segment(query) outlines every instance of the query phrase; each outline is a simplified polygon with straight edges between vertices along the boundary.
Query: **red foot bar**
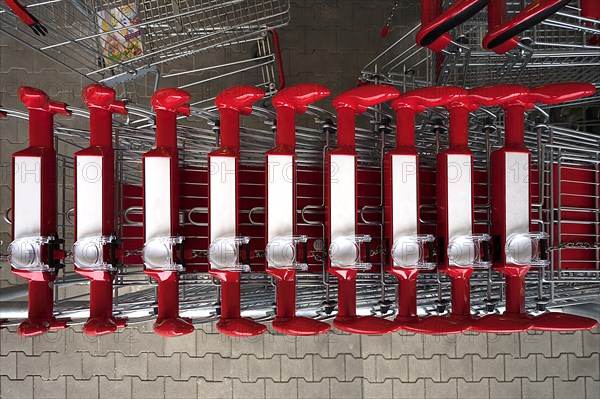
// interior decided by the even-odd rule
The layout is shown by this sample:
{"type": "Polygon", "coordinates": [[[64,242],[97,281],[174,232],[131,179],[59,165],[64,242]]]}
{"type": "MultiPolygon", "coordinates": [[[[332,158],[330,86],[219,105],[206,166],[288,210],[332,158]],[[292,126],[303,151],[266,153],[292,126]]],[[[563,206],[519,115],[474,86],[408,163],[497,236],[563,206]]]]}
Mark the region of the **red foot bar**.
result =
{"type": "Polygon", "coordinates": [[[338,313],[334,320],[334,325],[341,330],[361,334],[382,334],[394,331],[398,328],[395,323],[386,319],[369,316],[356,316],[356,275],[359,270],[370,268],[370,263],[365,263],[361,256],[361,246],[370,241],[370,236],[358,235],[356,218],[357,210],[357,178],[355,138],[355,115],[365,112],[367,108],[392,99],[400,95],[394,87],[379,85],[356,87],[339,95],[332,102],[338,114],[337,147],[328,153],[326,162],[327,192],[326,206],[327,214],[327,239],[329,244],[328,271],[338,278],[338,313]]]}
{"type": "Polygon", "coordinates": [[[166,88],[154,93],[150,101],[156,112],[156,148],[143,155],[144,238],[145,242],[142,254],[145,266],[145,273],[158,281],[158,317],[153,327],[155,332],[162,336],[179,336],[192,333],[194,328],[190,320],[179,317],[179,273],[184,270],[183,261],[179,255],[184,238],[178,236],[179,226],[179,184],[178,179],[179,171],[177,141],[177,115],[189,115],[189,104],[190,94],[180,89],[166,88]]]}
{"type": "Polygon", "coordinates": [[[29,111],[29,147],[13,154],[13,188],[12,207],[13,213],[12,234],[13,240],[9,247],[9,259],[13,273],[29,281],[28,318],[19,325],[18,334],[25,337],[42,334],[49,330],[66,328],[68,320],[53,317],[53,290],[51,284],[56,278],[57,269],[62,267],[61,261],[64,257],[64,251],[59,248],[62,241],[58,239],[56,222],[57,210],[56,152],[54,147],[53,118],[55,114],[70,115],[64,103],[51,101],[44,92],[30,87],[21,87],[18,93],[20,99],[29,111]]]}
{"type": "Polygon", "coordinates": [[[115,232],[115,216],[114,157],[112,127],[112,113],[127,114],[125,103],[115,100],[115,90],[98,84],[86,86],[83,92],[83,99],[90,111],[90,146],[74,154],[76,172],[75,177],[75,235],[76,241],[73,248],[73,257],[76,272],[90,280],[90,317],[83,328],[86,335],[95,336],[111,333],[125,326],[125,320],[112,317],[112,285],[117,264],[117,238],[115,232]]]}
{"type": "Polygon", "coordinates": [[[306,243],[308,237],[296,235],[296,173],[295,134],[295,114],[305,113],[309,104],[328,96],[331,92],[325,86],[313,84],[302,84],[281,90],[271,100],[277,112],[277,130],[276,147],[267,152],[265,161],[266,191],[266,242],[267,272],[277,280],[276,292],[277,298],[277,314],[272,324],[274,329],[285,334],[303,336],[321,334],[331,329],[329,324],[308,318],[296,316],[296,269],[306,269],[307,265],[298,261],[298,246],[306,243]]]}
{"type": "Polygon", "coordinates": [[[240,248],[249,245],[249,237],[239,237],[238,216],[238,168],[240,146],[239,133],[239,114],[249,115],[252,111],[252,104],[264,97],[265,92],[253,86],[237,86],[221,92],[214,101],[220,112],[221,147],[209,154],[209,250],[210,274],[221,280],[221,313],[217,328],[221,333],[235,337],[254,336],[266,332],[266,327],[248,318],[241,318],[240,289],[240,272],[250,270],[249,265],[240,260],[240,248]]]}

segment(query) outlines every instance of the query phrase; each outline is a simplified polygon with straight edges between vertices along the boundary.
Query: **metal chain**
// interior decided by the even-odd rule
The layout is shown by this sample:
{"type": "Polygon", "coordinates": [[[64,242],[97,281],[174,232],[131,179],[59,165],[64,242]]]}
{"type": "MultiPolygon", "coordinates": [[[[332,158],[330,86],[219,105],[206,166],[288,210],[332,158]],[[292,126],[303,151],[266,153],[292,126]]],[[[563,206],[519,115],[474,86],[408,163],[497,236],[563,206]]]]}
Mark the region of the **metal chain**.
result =
{"type": "Polygon", "coordinates": [[[399,0],[397,1],[395,1],[395,3],[386,21],[385,27],[389,27],[396,11],[398,10],[399,6],[399,0]]]}
{"type": "Polygon", "coordinates": [[[563,249],[600,249],[600,242],[593,243],[583,242],[563,242],[556,246],[548,248],[546,252],[550,252],[557,251],[563,249]]]}

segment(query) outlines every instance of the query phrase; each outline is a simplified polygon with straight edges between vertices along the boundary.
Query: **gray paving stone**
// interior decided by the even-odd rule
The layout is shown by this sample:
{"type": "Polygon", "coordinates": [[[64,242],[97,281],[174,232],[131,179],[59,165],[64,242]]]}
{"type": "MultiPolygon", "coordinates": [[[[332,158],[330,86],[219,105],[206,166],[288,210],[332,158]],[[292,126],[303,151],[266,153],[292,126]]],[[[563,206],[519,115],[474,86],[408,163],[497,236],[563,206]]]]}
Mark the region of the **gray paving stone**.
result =
{"type": "Polygon", "coordinates": [[[366,380],[362,380],[362,385],[363,393],[362,391],[363,398],[368,399],[382,399],[393,398],[393,380],[389,379],[383,382],[370,382],[366,380]]]}
{"type": "Polygon", "coordinates": [[[541,353],[547,354],[551,353],[551,332],[526,331],[528,332],[519,333],[520,341],[520,353],[521,357],[525,357],[530,354],[534,354],[541,353]]]}
{"type": "Polygon", "coordinates": [[[594,334],[590,331],[582,331],[583,343],[583,356],[589,356],[594,353],[600,352],[600,334],[594,334]]]}
{"type": "Polygon", "coordinates": [[[0,397],[5,398],[12,398],[16,399],[21,398],[25,398],[27,399],[33,397],[33,377],[28,377],[22,380],[12,380],[5,376],[0,376],[0,397]]]}
{"type": "Polygon", "coordinates": [[[55,380],[50,380],[44,379],[40,377],[35,376],[33,379],[33,397],[37,399],[60,399],[65,397],[66,393],[66,380],[64,376],[55,380]]]}
{"type": "Polygon", "coordinates": [[[227,378],[238,379],[244,382],[249,381],[248,366],[248,355],[240,356],[242,357],[232,359],[228,358],[223,358],[217,355],[213,355],[213,372],[215,381],[222,381],[227,378]]]}
{"type": "Polygon", "coordinates": [[[585,394],[586,398],[596,398],[600,397],[600,381],[594,379],[590,377],[586,377],[585,380],[585,394]]]}
{"type": "Polygon", "coordinates": [[[473,381],[479,381],[483,378],[495,378],[500,381],[504,381],[504,358],[501,354],[494,358],[481,358],[477,355],[473,355],[473,381]]]}
{"type": "Polygon", "coordinates": [[[458,397],[465,399],[474,399],[489,398],[489,379],[483,379],[480,381],[471,382],[473,381],[466,381],[462,378],[458,378],[457,381],[458,397]]]}
{"type": "Polygon", "coordinates": [[[526,378],[521,379],[522,387],[522,397],[525,399],[531,399],[548,398],[553,397],[553,388],[552,379],[548,379],[544,381],[531,381],[526,378]]]}
{"type": "Polygon", "coordinates": [[[187,354],[183,353],[180,356],[181,366],[181,379],[186,380],[192,377],[200,377],[210,381],[210,380],[214,380],[213,371],[213,356],[220,356],[218,355],[208,354],[202,357],[191,357],[187,354]]]}
{"type": "Polygon", "coordinates": [[[313,356],[313,380],[317,381],[323,378],[331,377],[339,380],[343,380],[345,373],[345,360],[343,355],[339,355],[335,358],[320,358],[317,356],[313,356]]]}
{"type": "Polygon", "coordinates": [[[308,381],[312,381],[313,377],[313,360],[311,355],[307,355],[306,357],[300,359],[290,358],[285,355],[281,355],[281,381],[288,381],[294,378],[303,378],[308,381]]]}
{"type": "Polygon", "coordinates": [[[393,357],[399,357],[402,355],[413,355],[421,359],[424,355],[424,348],[423,344],[425,336],[421,334],[417,334],[402,332],[398,333],[394,333],[390,334],[392,337],[392,353],[393,357]]]}
{"type": "Polygon", "coordinates": [[[59,377],[62,375],[68,375],[78,379],[83,378],[82,353],[76,352],[68,351],[64,353],[49,353],[49,377],[54,379],[59,377]]]}
{"type": "Polygon", "coordinates": [[[280,355],[277,355],[271,358],[265,359],[261,358],[257,358],[252,355],[248,357],[249,361],[248,360],[249,380],[254,382],[260,378],[269,378],[277,382],[281,381],[281,364],[280,355]]]}
{"type": "Polygon", "coordinates": [[[138,355],[141,353],[152,353],[158,356],[164,356],[164,344],[165,338],[156,334],[152,332],[146,333],[132,333],[130,337],[131,355],[138,355]]]}
{"type": "Polygon", "coordinates": [[[99,393],[99,382],[98,377],[95,376],[89,379],[75,379],[70,376],[65,377],[66,381],[66,397],[74,399],[89,398],[94,398],[98,397],[99,393]]]}
{"type": "Polygon", "coordinates": [[[305,356],[307,354],[317,354],[323,357],[329,357],[328,352],[329,344],[330,340],[334,339],[336,340],[341,338],[333,335],[335,334],[331,331],[325,334],[321,334],[314,336],[298,337],[296,341],[296,356],[300,358],[305,356]]]}
{"type": "Polygon", "coordinates": [[[396,359],[386,359],[381,356],[375,357],[376,371],[376,379],[367,379],[372,382],[381,382],[387,379],[397,379],[408,382],[409,358],[412,356],[402,356],[396,359]]]}
{"type": "Polygon", "coordinates": [[[446,382],[435,382],[429,379],[425,379],[425,386],[426,398],[435,398],[439,399],[454,398],[458,398],[458,393],[457,382],[454,378],[446,382]]]}
{"type": "Polygon", "coordinates": [[[330,388],[330,379],[326,378],[320,381],[316,382],[306,381],[302,379],[298,379],[298,399],[310,399],[325,398],[329,398],[330,388]]]}
{"type": "Polygon", "coordinates": [[[521,379],[516,379],[510,382],[506,382],[498,381],[494,379],[490,379],[489,383],[490,387],[490,398],[501,398],[505,399],[510,398],[521,398],[521,379]]]}
{"type": "Polygon", "coordinates": [[[94,376],[99,376],[101,375],[113,379],[115,378],[115,353],[110,353],[105,356],[93,356],[88,353],[82,353],[82,363],[83,371],[82,375],[84,379],[88,379],[94,376]]]}
{"type": "Polygon", "coordinates": [[[376,381],[376,359],[381,358],[383,362],[383,357],[371,355],[365,358],[356,358],[349,354],[344,356],[345,366],[345,378],[339,378],[339,380],[351,381],[357,378],[370,381],[376,381]]]}
{"type": "Polygon", "coordinates": [[[516,357],[523,356],[520,351],[520,338],[519,334],[487,334],[488,346],[488,356],[492,358],[499,354],[508,354],[516,357]]]}
{"type": "Polygon", "coordinates": [[[567,355],[564,354],[559,357],[555,358],[547,358],[542,355],[536,355],[537,367],[537,380],[539,381],[544,379],[548,377],[558,377],[564,381],[568,381],[568,360],[567,355]]]}
{"type": "Polygon", "coordinates": [[[266,398],[279,399],[294,399],[298,397],[298,379],[292,379],[288,381],[282,382],[275,382],[267,379],[265,380],[266,388],[266,398]]]}
{"type": "Polygon", "coordinates": [[[275,355],[285,355],[291,358],[295,356],[296,352],[296,337],[282,334],[264,334],[264,354],[266,358],[272,357],[275,355]]]}
{"type": "Polygon", "coordinates": [[[424,335],[424,357],[429,358],[437,354],[450,356],[451,357],[456,357],[456,353],[457,341],[461,337],[457,334],[452,334],[448,335],[424,335]]]}
{"type": "Polygon", "coordinates": [[[203,398],[212,399],[233,398],[233,385],[232,380],[228,378],[222,381],[207,381],[199,377],[198,382],[198,396],[203,398]]]}
{"type": "Polygon", "coordinates": [[[569,380],[574,380],[579,377],[591,377],[596,380],[600,380],[600,357],[599,353],[595,353],[589,357],[578,357],[572,354],[567,354],[568,360],[568,372],[569,380]]]}
{"type": "Polygon", "coordinates": [[[134,328],[126,328],[126,329],[118,331],[114,333],[98,337],[98,355],[104,355],[110,352],[115,352],[130,356],[132,355],[132,349],[131,345],[132,341],[138,342],[141,338],[138,330],[134,328]]]}
{"type": "Polygon", "coordinates": [[[585,378],[580,378],[574,381],[565,381],[558,378],[553,378],[554,399],[562,399],[581,398],[585,397],[585,378]]]}
{"type": "Polygon", "coordinates": [[[17,352],[22,352],[28,355],[33,355],[33,340],[30,338],[22,338],[18,336],[15,332],[11,332],[7,329],[0,329],[0,354],[2,356],[14,351],[17,352]]]}
{"type": "Polygon", "coordinates": [[[132,397],[137,399],[154,398],[165,398],[165,377],[159,377],[155,380],[141,380],[136,377],[132,377],[132,397]]]}
{"type": "Polygon", "coordinates": [[[99,379],[99,395],[100,399],[128,399],[132,397],[132,377],[126,376],[121,379],[110,380],[105,377],[101,376],[99,379]]]}
{"type": "Polygon", "coordinates": [[[95,337],[89,337],[81,332],[74,329],[68,329],[64,330],[65,334],[65,343],[67,350],[74,352],[86,352],[97,356],[99,355],[98,346],[98,339],[95,337]]]}
{"type": "Polygon", "coordinates": [[[242,382],[234,378],[233,383],[233,399],[258,399],[265,398],[265,380],[261,379],[255,382],[247,383],[242,382]]]}
{"type": "Polygon", "coordinates": [[[527,378],[534,380],[536,375],[536,359],[535,355],[529,355],[528,357],[520,358],[515,358],[509,355],[504,355],[505,369],[505,377],[506,381],[510,381],[514,379],[522,377],[527,378]]]}
{"type": "Polygon", "coordinates": [[[264,338],[262,334],[258,336],[243,338],[232,338],[231,341],[232,353],[231,357],[238,357],[245,354],[249,355],[253,355],[259,358],[264,358],[264,338]]]}
{"type": "Polygon", "coordinates": [[[472,354],[476,354],[482,357],[487,356],[488,350],[488,338],[486,334],[480,333],[474,333],[470,332],[470,333],[461,334],[457,336],[456,345],[456,357],[460,358],[465,355],[472,354]]]}
{"type": "Polygon", "coordinates": [[[393,380],[393,397],[401,399],[425,398],[425,379],[420,379],[412,383],[408,382],[403,382],[399,380],[393,380]]]}
{"type": "Polygon", "coordinates": [[[5,376],[11,379],[17,379],[17,352],[11,352],[4,356],[0,356],[0,375],[5,376]]]}
{"type": "Polygon", "coordinates": [[[330,336],[328,340],[328,356],[335,357],[339,354],[348,354],[358,358],[361,357],[361,336],[357,334],[336,334],[330,336]]]}
{"type": "Polygon", "coordinates": [[[164,340],[164,355],[169,356],[175,353],[196,353],[196,338],[194,333],[178,337],[174,337],[164,340]]]}
{"type": "Polygon", "coordinates": [[[44,353],[38,356],[28,356],[23,353],[17,353],[17,378],[22,379],[29,375],[32,376],[36,375],[45,378],[49,378],[50,360],[50,353],[44,353]]]}
{"type": "Polygon", "coordinates": [[[115,379],[121,379],[125,376],[136,376],[144,380],[148,378],[148,353],[142,353],[137,356],[127,356],[122,353],[118,352],[114,353],[115,361],[115,379]]]}
{"type": "Polygon", "coordinates": [[[392,337],[390,333],[385,335],[361,335],[360,338],[361,356],[365,357],[369,355],[380,355],[386,358],[391,358],[392,354],[392,337]]]}
{"type": "Polygon", "coordinates": [[[555,332],[551,333],[551,339],[552,351],[551,353],[552,357],[556,357],[563,353],[571,353],[579,356],[583,356],[583,344],[582,331],[577,331],[579,332],[561,333],[555,332]]]}
{"type": "Polygon", "coordinates": [[[362,385],[360,379],[356,379],[352,381],[339,381],[336,379],[330,379],[330,399],[360,399],[362,396],[362,385]]]}
{"type": "Polygon", "coordinates": [[[197,378],[193,377],[188,380],[184,381],[177,381],[167,377],[165,380],[165,398],[179,398],[183,399],[194,398],[198,397],[198,383],[197,378]]]}
{"type": "Polygon", "coordinates": [[[198,357],[208,353],[215,353],[225,357],[230,357],[232,353],[232,339],[229,337],[219,333],[215,334],[208,334],[198,329],[195,334],[196,338],[196,348],[198,357]]]}
{"type": "Polygon", "coordinates": [[[153,380],[160,376],[165,377],[170,377],[176,380],[181,380],[181,354],[178,353],[171,356],[157,356],[149,352],[148,357],[148,379],[153,380]]]}
{"type": "Polygon", "coordinates": [[[38,355],[44,352],[62,352],[65,350],[66,338],[66,334],[65,330],[59,330],[57,331],[50,331],[45,334],[32,338],[33,344],[33,354],[38,355]]]}
{"type": "Polygon", "coordinates": [[[466,355],[462,358],[455,358],[455,359],[442,355],[441,358],[441,381],[448,381],[452,378],[462,378],[469,382],[473,380],[473,355],[466,355]]]}
{"type": "Polygon", "coordinates": [[[409,356],[408,360],[408,381],[413,382],[421,378],[429,378],[436,382],[441,381],[440,355],[435,355],[429,359],[419,359],[413,356],[409,356]]]}

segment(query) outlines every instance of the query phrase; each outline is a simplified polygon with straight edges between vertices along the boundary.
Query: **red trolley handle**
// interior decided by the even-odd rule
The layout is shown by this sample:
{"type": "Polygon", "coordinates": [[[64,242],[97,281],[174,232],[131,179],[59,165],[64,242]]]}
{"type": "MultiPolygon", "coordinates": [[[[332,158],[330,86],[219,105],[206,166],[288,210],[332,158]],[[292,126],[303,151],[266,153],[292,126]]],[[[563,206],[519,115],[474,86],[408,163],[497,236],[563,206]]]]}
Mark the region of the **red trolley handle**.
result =
{"type": "Polygon", "coordinates": [[[504,47],[506,42],[512,39],[516,35],[536,25],[552,15],[568,4],[571,0],[536,0],[530,4],[509,20],[495,27],[491,27],[487,34],[483,40],[483,46],[484,48],[493,50],[498,47],[504,47]]]}
{"type": "Polygon", "coordinates": [[[45,36],[48,31],[46,27],[41,24],[37,18],[27,11],[26,7],[19,2],[15,0],[4,0],[4,2],[22,22],[31,27],[35,34],[38,35],[45,36]]]}
{"type": "Polygon", "coordinates": [[[252,104],[264,97],[265,93],[260,89],[254,86],[236,86],[223,91],[215,98],[215,103],[220,113],[220,121],[221,143],[221,147],[230,147],[238,151],[239,149],[239,115],[249,115],[252,111],[252,104]]]}
{"type": "Polygon", "coordinates": [[[24,86],[18,89],[19,98],[29,111],[30,121],[29,139],[31,147],[54,148],[53,135],[53,115],[58,114],[70,116],[71,112],[66,108],[67,104],[59,102],[51,101],[45,92],[31,87],[24,86]]]}

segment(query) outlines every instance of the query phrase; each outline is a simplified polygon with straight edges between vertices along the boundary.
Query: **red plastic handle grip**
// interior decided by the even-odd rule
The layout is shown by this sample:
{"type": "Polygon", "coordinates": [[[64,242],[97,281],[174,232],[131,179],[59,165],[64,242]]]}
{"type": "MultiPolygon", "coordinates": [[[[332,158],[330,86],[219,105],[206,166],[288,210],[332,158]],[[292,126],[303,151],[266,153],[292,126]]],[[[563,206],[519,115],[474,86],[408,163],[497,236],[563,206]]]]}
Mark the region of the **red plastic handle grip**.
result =
{"type": "Polygon", "coordinates": [[[50,149],[54,147],[53,138],[53,115],[60,114],[69,116],[72,113],[66,108],[67,104],[59,102],[51,101],[45,92],[31,87],[24,86],[18,89],[19,98],[29,111],[30,123],[29,122],[30,146],[35,147],[41,147],[50,149]]]}
{"type": "MultiPolygon", "coordinates": [[[[439,15],[432,20],[428,21],[422,21],[422,26],[417,35],[416,41],[419,46],[426,46],[435,51],[440,51],[449,44],[450,38],[447,32],[464,22],[476,14],[487,5],[490,0],[457,0],[439,15]]],[[[430,0],[422,0],[422,19],[426,11],[430,16],[432,13],[426,3],[430,3],[430,0]]],[[[431,7],[435,6],[435,2],[431,2],[434,3],[431,7]]]]}
{"type": "Polygon", "coordinates": [[[265,96],[265,93],[260,89],[254,86],[236,86],[223,91],[215,98],[215,104],[220,110],[227,109],[233,110],[244,115],[249,115],[252,110],[252,104],[261,99],[265,96]]]}
{"type": "Polygon", "coordinates": [[[469,91],[472,101],[485,106],[497,106],[508,107],[514,105],[520,104],[530,109],[534,104],[528,106],[526,105],[531,103],[529,88],[521,85],[513,84],[505,84],[507,85],[484,86],[471,89],[469,91]]]}
{"type": "Polygon", "coordinates": [[[338,95],[333,101],[333,105],[338,114],[337,120],[338,124],[338,146],[355,146],[355,116],[366,111],[369,106],[373,106],[395,98],[400,94],[398,90],[393,87],[384,85],[369,85],[354,88],[338,95]]]}
{"type": "Polygon", "coordinates": [[[186,116],[189,116],[190,112],[190,107],[187,103],[191,98],[191,94],[184,90],[173,88],[163,88],[154,93],[151,98],[151,104],[156,111],[166,111],[186,116]]]}
{"type": "Polygon", "coordinates": [[[315,84],[301,84],[286,88],[280,91],[273,97],[272,102],[277,112],[277,144],[282,145],[295,146],[295,114],[306,112],[308,105],[330,95],[330,91],[326,86],[315,84]]]}
{"type": "Polygon", "coordinates": [[[539,102],[547,104],[557,104],[593,95],[596,91],[595,86],[589,83],[577,82],[571,82],[567,83],[560,83],[544,85],[531,88],[531,98],[533,102],[539,102]]]}
{"type": "Polygon", "coordinates": [[[190,112],[190,107],[187,103],[192,96],[186,91],[174,88],[164,88],[155,92],[151,98],[151,103],[156,112],[156,142],[158,147],[163,147],[173,149],[177,149],[177,115],[189,116],[190,112]]]}
{"type": "Polygon", "coordinates": [[[127,114],[127,110],[124,102],[115,100],[115,92],[112,88],[99,84],[92,84],[85,87],[82,94],[82,97],[87,106],[90,110],[95,109],[100,109],[109,111],[112,113],[127,114]]]}
{"type": "Polygon", "coordinates": [[[531,3],[512,18],[504,23],[495,27],[489,31],[483,40],[483,47],[487,49],[493,49],[503,45],[514,36],[534,26],[552,15],[568,4],[570,0],[537,0],[531,3]]]}
{"type": "Polygon", "coordinates": [[[85,87],[82,94],[83,99],[90,111],[90,144],[93,146],[112,147],[112,113],[126,114],[127,110],[124,102],[119,101],[115,101],[115,91],[111,88],[98,84],[93,84],[85,87]]]}
{"type": "Polygon", "coordinates": [[[237,151],[239,148],[239,114],[248,115],[252,112],[252,104],[266,96],[264,92],[258,88],[253,86],[236,86],[223,91],[216,97],[215,103],[220,112],[221,145],[225,147],[229,147],[237,151]]]}
{"type": "Polygon", "coordinates": [[[367,108],[393,99],[399,96],[399,92],[395,87],[384,85],[368,85],[354,88],[340,94],[334,98],[333,103],[334,108],[339,111],[342,108],[348,108],[354,111],[355,114],[359,114],[365,112],[367,108]]]}
{"type": "Polygon", "coordinates": [[[18,91],[18,95],[22,103],[26,106],[28,110],[37,110],[47,112],[53,114],[60,114],[68,116],[72,113],[66,108],[67,104],[59,102],[51,101],[46,93],[38,89],[26,86],[21,86],[18,91]]]}

